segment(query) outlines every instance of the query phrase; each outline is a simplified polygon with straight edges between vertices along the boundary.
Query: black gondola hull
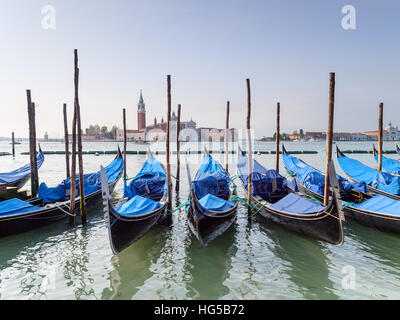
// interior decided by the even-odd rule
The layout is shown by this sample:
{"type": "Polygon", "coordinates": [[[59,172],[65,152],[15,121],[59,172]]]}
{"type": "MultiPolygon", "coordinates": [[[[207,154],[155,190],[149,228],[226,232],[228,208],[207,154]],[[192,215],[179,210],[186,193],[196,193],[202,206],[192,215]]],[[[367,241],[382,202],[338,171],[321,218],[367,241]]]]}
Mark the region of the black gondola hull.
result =
{"type": "Polygon", "coordinates": [[[108,223],[110,243],[113,253],[117,254],[141,238],[155,226],[165,215],[167,205],[164,203],[161,207],[154,211],[144,215],[132,216],[122,216],[118,214],[109,201],[108,223]]]}
{"type": "MultiPolygon", "coordinates": [[[[0,238],[36,229],[60,220],[67,218],[69,210],[70,202],[68,201],[62,203],[57,207],[53,207],[46,209],[8,217],[6,216],[0,217],[0,238]]],[[[85,197],[86,209],[89,210],[101,203],[102,196],[101,189],[85,197]]],[[[75,204],[75,214],[79,214],[80,210],[80,202],[78,199],[75,204]]],[[[117,180],[109,185],[110,190],[114,190],[117,180]]]]}
{"type": "Polygon", "coordinates": [[[199,206],[198,201],[195,195],[193,189],[191,192],[191,205],[189,206],[188,215],[191,230],[198,239],[203,246],[207,246],[212,240],[221,235],[230,228],[235,220],[238,203],[228,210],[220,213],[220,214],[213,217],[204,213],[199,206]]]}
{"type": "Polygon", "coordinates": [[[272,209],[267,206],[262,204],[253,198],[251,203],[261,207],[259,214],[264,218],[282,226],[290,230],[316,239],[338,245],[342,244],[344,239],[343,232],[343,223],[337,215],[336,201],[332,201],[324,211],[312,214],[290,214],[272,209]]]}
{"type": "Polygon", "coordinates": [[[381,214],[352,207],[353,206],[349,206],[344,209],[344,213],[346,217],[351,219],[365,226],[376,229],[381,231],[393,233],[400,234],[400,217],[394,216],[389,216],[381,214]]]}

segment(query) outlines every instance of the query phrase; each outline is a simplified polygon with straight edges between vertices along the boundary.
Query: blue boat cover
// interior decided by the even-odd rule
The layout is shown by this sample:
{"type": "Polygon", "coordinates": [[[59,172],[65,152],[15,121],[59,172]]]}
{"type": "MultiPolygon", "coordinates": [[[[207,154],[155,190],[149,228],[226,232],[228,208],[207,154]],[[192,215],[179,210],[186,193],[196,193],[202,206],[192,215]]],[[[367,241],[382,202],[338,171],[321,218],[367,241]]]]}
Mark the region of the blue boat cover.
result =
{"type": "MultiPolygon", "coordinates": [[[[263,199],[268,199],[275,195],[281,194],[285,194],[288,187],[296,191],[296,185],[294,180],[290,182],[275,170],[268,170],[255,160],[253,158],[252,187],[252,196],[259,196],[263,199]]],[[[237,166],[238,166],[239,175],[246,189],[248,185],[248,156],[239,153],[237,166]]]]}
{"type": "Polygon", "coordinates": [[[383,195],[377,195],[360,204],[356,204],[351,206],[361,209],[371,211],[378,213],[400,216],[400,201],[387,197],[383,195]]]}
{"type": "Polygon", "coordinates": [[[269,206],[274,209],[285,212],[301,214],[308,214],[313,213],[324,210],[326,207],[320,204],[320,202],[311,200],[298,195],[294,193],[290,193],[277,202],[269,206]]]}
{"type": "MultiPolygon", "coordinates": [[[[27,164],[20,168],[10,172],[4,173],[0,173],[0,183],[11,183],[21,179],[26,176],[31,174],[30,173],[30,164],[27,164]]],[[[38,169],[40,168],[44,161],[44,157],[43,152],[40,152],[37,158],[37,165],[38,169]]]]}
{"type": "Polygon", "coordinates": [[[154,156],[149,155],[138,174],[134,178],[128,186],[125,180],[124,187],[124,197],[132,198],[137,195],[144,196],[151,198],[161,198],[167,191],[167,179],[166,174],[164,169],[158,160],[153,157],[154,156]]]}
{"type": "Polygon", "coordinates": [[[206,211],[212,210],[213,211],[225,211],[234,206],[233,202],[225,200],[211,194],[208,194],[205,196],[198,200],[200,204],[206,211]]]}
{"type": "Polygon", "coordinates": [[[400,177],[394,176],[388,173],[378,171],[365,165],[359,161],[345,156],[341,157],[338,157],[339,164],[344,172],[354,179],[358,181],[363,181],[372,187],[383,191],[389,193],[399,195],[400,193],[400,177]]]}
{"type": "MultiPolygon", "coordinates": [[[[382,155],[382,167],[386,172],[397,175],[400,175],[400,162],[394,159],[389,158],[382,155]]],[[[378,156],[374,156],[375,159],[378,163],[378,156]]]]}
{"type": "Polygon", "coordinates": [[[199,200],[209,194],[211,194],[217,197],[227,198],[230,192],[229,188],[231,181],[229,175],[222,167],[222,166],[209,155],[208,155],[203,158],[202,163],[193,181],[194,189],[199,200]]]}
{"type": "MultiPolygon", "coordinates": [[[[39,187],[38,194],[39,197],[42,198],[44,203],[52,203],[69,199],[69,194],[71,186],[71,177],[62,181],[58,186],[54,187],[47,187],[46,183],[41,183],[39,187]]],[[[84,175],[84,187],[85,195],[88,195],[92,193],[101,189],[101,178],[100,171],[93,173],[84,175]]],[[[114,182],[119,176],[123,168],[123,158],[115,158],[105,169],[108,179],[109,183],[114,182]]],[[[80,189],[79,188],[79,174],[76,174],[76,188],[80,189]]]]}
{"type": "Polygon", "coordinates": [[[33,205],[26,202],[17,198],[12,198],[14,199],[11,199],[0,202],[0,217],[5,216],[14,215],[22,213],[31,212],[45,209],[33,205]]]}
{"type": "Polygon", "coordinates": [[[161,206],[161,203],[157,202],[153,200],[139,195],[135,195],[134,197],[130,199],[122,205],[115,208],[118,213],[122,216],[130,216],[146,214],[155,210],[161,206]]]}
{"type": "MultiPolygon", "coordinates": [[[[303,161],[289,154],[283,154],[283,161],[286,168],[296,174],[296,178],[302,185],[316,193],[320,194],[324,194],[325,176],[322,172],[310,166],[303,161]]],[[[353,183],[342,177],[338,175],[337,176],[340,187],[341,192],[345,193],[351,189],[356,190],[363,192],[367,191],[365,182],[353,183]]]]}

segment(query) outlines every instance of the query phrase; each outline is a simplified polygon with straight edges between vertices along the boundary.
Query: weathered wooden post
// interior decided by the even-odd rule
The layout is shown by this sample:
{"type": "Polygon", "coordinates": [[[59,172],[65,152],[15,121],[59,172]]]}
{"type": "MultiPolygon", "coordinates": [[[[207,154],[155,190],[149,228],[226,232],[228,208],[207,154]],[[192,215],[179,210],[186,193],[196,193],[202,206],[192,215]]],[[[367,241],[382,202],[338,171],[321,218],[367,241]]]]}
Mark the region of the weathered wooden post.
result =
{"type": "Polygon", "coordinates": [[[182,105],[178,104],[178,108],[177,123],[176,137],[177,141],[177,166],[176,177],[175,188],[176,192],[178,192],[180,187],[180,146],[179,135],[180,131],[181,111],[181,106],[182,105]]]}
{"type": "Polygon", "coordinates": [[[80,210],[81,214],[82,224],[86,224],[85,194],[84,187],[84,174],[83,170],[82,149],[82,141],[81,132],[82,134],[81,123],[80,110],[78,90],[79,82],[78,54],[77,49],[74,49],[74,56],[75,74],[74,78],[75,90],[75,105],[77,124],[78,152],[79,174],[79,184],[80,206],[80,210]]]}
{"type": "Polygon", "coordinates": [[[171,76],[167,74],[167,112],[166,133],[166,150],[167,182],[167,192],[168,210],[171,210],[172,206],[172,185],[171,181],[170,162],[170,127],[171,105],[171,76]]]}
{"type": "Polygon", "coordinates": [[[70,166],[69,147],[68,127],[67,116],[67,106],[64,102],[63,106],[63,110],[64,130],[64,139],[65,147],[66,167],[66,178],[69,178],[70,176],[70,166]]]}
{"type": "Polygon", "coordinates": [[[124,151],[123,155],[124,165],[124,183],[125,183],[127,176],[126,158],[127,148],[127,140],[126,123],[126,110],[127,109],[123,108],[123,127],[124,145],[124,151]]]}
{"type": "Polygon", "coordinates": [[[225,141],[225,169],[228,173],[228,167],[229,157],[228,153],[229,151],[228,147],[229,139],[229,125],[230,107],[230,101],[227,101],[226,114],[226,121],[224,143],[225,141]]]}
{"type": "MultiPolygon", "coordinates": [[[[250,83],[250,79],[246,79],[247,89],[247,123],[246,121],[247,127],[247,141],[248,147],[247,145],[248,153],[248,194],[247,201],[250,205],[251,203],[252,189],[252,172],[253,168],[252,151],[251,130],[250,132],[251,126],[250,127],[251,113],[251,98],[250,83]]],[[[251,213],[251,209],[252,208],[248,207],[248,216],[250,219],[251,213]]]]}
{"type": "Polygon", "coordinates": [[[36,198],[38,190],[38,177],[37,162],[36,139],[35,111],[35,105],[31,99],[31,91],[27,90],[28,117],[29,121],[29,135],[30,157],[30,168],[31,174],[30,172],[31,182],[31,196],[36,198]]]}
{"type": "Polygon", "coordinates": [[[77,124],[76,108],[74,108],[73,120],[72,125],[72,144],[71,165],[71,169],[70,190],[70,218],[69,216],[70,225],[73,226],[75,222],[75,212],[76,184],[76,122],[77,124]]]}
{"type": "Polygon", "coordinates": [[[15,139],[14,132],[12,132],[12,156],[15,157],[15,139]]]}
{"type": "Polygon", "coordinates": [[[326,139],[326,165],[325,174],[324,197],[324,205],[327,205],[329,200],[329,174],[328,176],[329,168],[329,164],[331,160],[332,156],[332,141],[333,133],[334,113],[334,109],[335,87],[335,73],[331,72],[330,75],[329,103],[328,124],[328,129],[326,139]]]}
{"type": "Polygon", "coordinates": [[[381,171],[382,171],[382,163],[383,143],[383,103],[382,101],[379,105],[379,117],[378,132],[379,130],[378,137],[378,170],[381,171]]]}
{"type": "Polygon", "coordinates": [[[280,102],[278,102],[277,105],[277,111],[276,136],[276,171],[279,172],[279,152],[280,134],[280,102]]]}

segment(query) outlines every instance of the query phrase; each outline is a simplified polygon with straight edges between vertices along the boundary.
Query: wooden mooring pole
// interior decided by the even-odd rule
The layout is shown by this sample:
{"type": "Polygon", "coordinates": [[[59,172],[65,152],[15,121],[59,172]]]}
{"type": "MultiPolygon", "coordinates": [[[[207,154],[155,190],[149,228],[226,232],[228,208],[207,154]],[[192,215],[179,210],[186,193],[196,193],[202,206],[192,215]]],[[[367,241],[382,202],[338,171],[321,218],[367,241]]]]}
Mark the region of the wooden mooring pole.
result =
{"type": "Polygon", "coordinates": [[[123,108],[123,129],[124,143],[123,147],[124,153],[123,152],[124,170],[124,183],[125,183],[127,176],[126,156],[127,150],[127,140],[126,123],[126,110],[127,109],[123,108]]]}
{"type": "Polygon", "coordinates": [[[79,83],[78,53],[76,48],[74,51],[74,56],[75,74],[74,78],[75,92],[75,105],[77,121],[77,136],[78,152],[79,174],[79,185],[80,205],[80,209],[82,224],[86,224],[86,213],[85,202],[84,179],[83,165],[82,154],[82,141],[81,132],[82,134],[81,123],[80,108],[78,91],[79,83]]]}
{"type": "Polygon", "coordinates": [[[379,115],[378,132],[379,130],[378,139],[378,170],[381,171],[382,171],[382,163],[383,143],[383,103],[382,101],[379,105],[379,115]]]}
{"type": "Polygon", "coordinates": [[[225,144],[225,169],[228,173],[229,166],[228,164],[229,160],[229,156],[228,154],[229,150],[228,148],[229,138],[229,125],[230,107],[230,101],[227,101],[226,112],[226,116],[225,135],[224,140],[225,144]]]}
{"type": "Polygon", "coordinates": [[[71,226],[73,226],[75,222],[75,212],[76,184],[76,129],[77,123],[76,108],[74,108],[72,127],[72,144],[71,165],[71,169],[70,190],[70,214],[69,221],[71,226]]]}
{"type": "Polygon", "coordinates": [[[277,102],[277,107],[276,132],[276,166],[276,171],[279,172],[279,153],[280,135],[280,102],[277,102]]]}
{"type": "Polygon", "coordinates": [[[14,132],[12,132],[12,156],[15,157],[15,139],[14,132]]]}
{"type": "Polygon", "coordinates": [[[178,192],[180,187],[180,146],[179,135],[180,131],[181,113],[181,106],[182,105],[178,104],[177,126],[176,132],[177,154],[177,166],[175,187],[175,191],[178,192]]]}
{"type": "Polygon", "coordinates": [[[69,178],[70,176],[70,165],[69,146],[68,128],[67,113],[67,106],[64,102],[63,106],[63,110],[64,130],[64,139],[65,147],[66,167],[66,178],[69,178]]]}
{"type": "MultiPolygon", "coordinates": [[[[171,210],[172,206],[172,185],[171,180],[170,159],[170,128],[171,106],[171,76],[167,74],[167,112],[166,133],[166,152],[167,186],[167,192],[168,210],[171,210]]],[[[168,215],[169,218],[172,215],[168,215]]]]}
{"type": "Polygon", "coordinates": [[[331,160],[332,156],[332,140],[333,134],[334,112],[335,86],[335,73],[331,72],[330,75],[329,103],[328,124],[328,129],[326,139],[326,165],[325,174],[324,197],[324,206],[328,205],[329,199],[329,178],[328,174],[329,170],[329,164],[331,160]]]}
{"type": "MultiPolygon", "coordinates": [[[[246,79],[247,89],[247,119],[246,123],[247,133],[247,138],[248,160],[248,194],[247,201],[250,205],[251,203],[252,189],[252,176],[253,166],[252,151],[251,130],[250,122],[251,118],[251,98],[250,83],[250,79],[246,79]]],[[[251,214],[251,209],[252,208],[248,207],[248,218],[250,218],[251,214]]]]}
{"type": "Polygon", "coordinates": [[[29,130],[29,136],[30,158],[30,168],[31,174],[30,172],[31,182],[31,196],[36,198],[38,190],[38,177],[37,162],[36,139],[35,111],[35,105],[31,99],[31,91],[27,89],[27,102],[28,108],[29,130]]]}

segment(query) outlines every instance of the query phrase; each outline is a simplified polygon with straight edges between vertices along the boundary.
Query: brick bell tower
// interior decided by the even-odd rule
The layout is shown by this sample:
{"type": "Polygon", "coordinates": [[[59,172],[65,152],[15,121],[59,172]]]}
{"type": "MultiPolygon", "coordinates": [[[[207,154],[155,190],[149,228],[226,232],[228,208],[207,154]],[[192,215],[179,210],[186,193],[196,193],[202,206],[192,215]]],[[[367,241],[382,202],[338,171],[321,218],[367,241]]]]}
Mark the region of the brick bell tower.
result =
{"type": "Polygon", "coordinates": [[[140,97],[138,105],[137,117],[138,125],[138,130],[142,130],[146,128],[146,115],[145,104],[142,95],[142,89],[140,92],[140,97]]]}

